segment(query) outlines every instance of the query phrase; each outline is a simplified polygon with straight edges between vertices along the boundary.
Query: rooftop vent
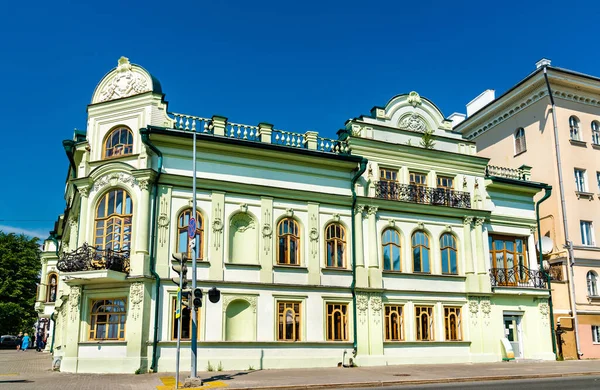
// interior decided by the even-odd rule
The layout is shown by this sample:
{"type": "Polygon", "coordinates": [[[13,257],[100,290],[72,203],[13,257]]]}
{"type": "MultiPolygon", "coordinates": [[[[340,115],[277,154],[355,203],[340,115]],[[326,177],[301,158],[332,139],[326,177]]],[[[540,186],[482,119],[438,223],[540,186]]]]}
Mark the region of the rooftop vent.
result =
{"type": "Polygon", "coordinates": [[[551,60],[544,58],[543,58],[536,62],[536,69],[538,69],[544,66],[550,66],[551,64],[551,60]]]}

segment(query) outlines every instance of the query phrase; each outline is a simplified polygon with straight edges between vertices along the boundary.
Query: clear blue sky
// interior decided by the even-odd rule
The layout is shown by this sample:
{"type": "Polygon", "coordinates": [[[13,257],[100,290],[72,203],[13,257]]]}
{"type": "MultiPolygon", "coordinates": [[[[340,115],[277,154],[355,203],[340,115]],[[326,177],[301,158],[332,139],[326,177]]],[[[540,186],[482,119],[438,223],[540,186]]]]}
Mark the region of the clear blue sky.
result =
{"type": "Polygon", "coordinates": [[[540,57],[551,58],[553,65],[599,76],[598,25],[600,5],[597,1],[376,1],[220,1],[158,2],[154,1],[92,2],[37,1],[9,2],[3,6],[0,27],[0,71],[3,75],[0,109],[3,118],[1,150],[4,188],[0,193],[0,229],[47,237],[53,221],[64,209],[63,193],[68,163],[60,141],[73,137],[73,128],[86,128],[86,106],[99,79],[116,65],[121,55],[146,68],[161,81],[171,111],[207,116],[221,114],[238,123],[256,124],[262,121],[273,123],[277,128],[301,132],[311,129],[332,136],[348,118],[368,113],[374,105],[383,105],[394,95],[414,90],[435,102],[447,117],[454,111],[465,112],[464,104],[489,87],[500,94],[531,72],[540,57]]]}

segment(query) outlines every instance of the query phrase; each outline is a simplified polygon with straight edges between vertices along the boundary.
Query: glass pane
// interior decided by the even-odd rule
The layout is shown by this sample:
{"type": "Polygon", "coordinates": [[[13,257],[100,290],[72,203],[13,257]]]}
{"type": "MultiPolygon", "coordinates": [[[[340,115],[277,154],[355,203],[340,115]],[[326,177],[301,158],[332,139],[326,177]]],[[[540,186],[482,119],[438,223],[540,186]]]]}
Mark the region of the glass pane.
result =
{"type": "Polygon", "coordinates": [[[443,250],[442,253],[442,272],[444,273],[448,273],[450,268],[449,263],[448,250],[443,250]]]}
{"type": "Polygon", "coordinates": [[[394,270],[398,271],[401,269],[400,260],[400,251],[398,247],[392,247],[392,251],[393,267],[394,270]]]}
{"type": "Polygon", "coordinates": [[[413,263],[414,271],[417,272],[421,272],[421,259],[420,252],[419,248],[414,248],[413,251],[413,263]]]}
{"type": "Polygon", "coordinates": [[[457,262],[457,253],[453,251],[450,251],[450,259],[451,269],[451,273],[456,274],[458,273],[457,262]]]}
{"type": "Polygon", "coordinates": [[[424,248],[422,252],[423,262],[423,272],[430,272],[429,261],[429,250],[425,249],[424,248]]]}
{"type": "Polygon", "coordinates": [[[389,270],[391,269],[390,256],[390,245],[387,245],[383,247],[384,268],[385,270],[389,270]]]}

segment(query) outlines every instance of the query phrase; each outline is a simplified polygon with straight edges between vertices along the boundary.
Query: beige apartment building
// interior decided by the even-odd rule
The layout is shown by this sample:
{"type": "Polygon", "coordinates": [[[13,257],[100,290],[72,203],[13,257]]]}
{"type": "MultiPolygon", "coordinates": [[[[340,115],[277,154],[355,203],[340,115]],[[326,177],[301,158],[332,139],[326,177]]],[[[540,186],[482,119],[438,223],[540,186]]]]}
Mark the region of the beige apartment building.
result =
{"type": "MultiPolygon", "coordinates": [[[[546,183],[553,187],[552,196],[539,204],[543,262],[551,277],[554,326],[558,349],[565,359],[588,358],[600,358],[600,287],[598,283],[600,271],[600,252],[598,228],[600,224],[600,78],[552,66],[549,60],[543,59],[536,64],[537,69],[496,99],[492,90],[487,90],[467,105],[467,115],[452,114],[453,129],[476,143],[479,155],[490,158],[489,176],[496,175],[520,177],[531,167],[531,180],[546,183]]],[[[537,202],[543,196],[538,193],[537,202]]]]}

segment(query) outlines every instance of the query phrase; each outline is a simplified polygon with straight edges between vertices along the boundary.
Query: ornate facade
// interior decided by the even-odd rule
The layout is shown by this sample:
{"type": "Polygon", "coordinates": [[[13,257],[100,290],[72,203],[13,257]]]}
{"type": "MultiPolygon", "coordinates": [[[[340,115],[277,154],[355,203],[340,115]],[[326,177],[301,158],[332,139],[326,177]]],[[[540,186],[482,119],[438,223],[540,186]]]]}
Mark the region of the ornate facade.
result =
{"type": "MultiPolygon", "coordinates": [[[[118,66],[101,80],[88,107],[88,129],[63,143],[70,161],[70,174],[66,190],[67,207],[46,245],[38,307],[41,317],[52,318],[49,346],[65,372],[174,371],[177,321],[174,316],[176,286],[171,282],[170,257],[174,252],[189,252],[188,226],[194,201],[197,209],[197,281],[204,290],[217,286],[223,295],[217,304],[206,300],[198,313],[199,333],[198,368],[219,362],[227,369],[333,366],[339,364],[377,365],[413,363],[498,361],[506,356],[500,339],[513,331],[513,347],[521,358],[553,359],[548,321],[547,289],[536,263],[531,227],[535,225],[533,197],[545,186],[531,181],[486,175],[487,159],[477,156],[475,145],[451,130],[451,122],[428,100],[413,92],[395,97],[384,107],[375,107],[370,116],[351,119],[333,140],[312,132],[301,134],[274,129],[271,124],[242,125],[219,116],[208,118],[168,112],[160,84],[147,71],[121,57],[118,66]],[[192,132],[197,132],[197,197],[192,199],[192,132]],[[504,247],[489,246],[493,236],[504,247]],[[55,288],[50,286],[51,275],[57,279],[55,288]]],[[[183,367],[189,362],[191,312],[182,313],[183,367]]]]}

